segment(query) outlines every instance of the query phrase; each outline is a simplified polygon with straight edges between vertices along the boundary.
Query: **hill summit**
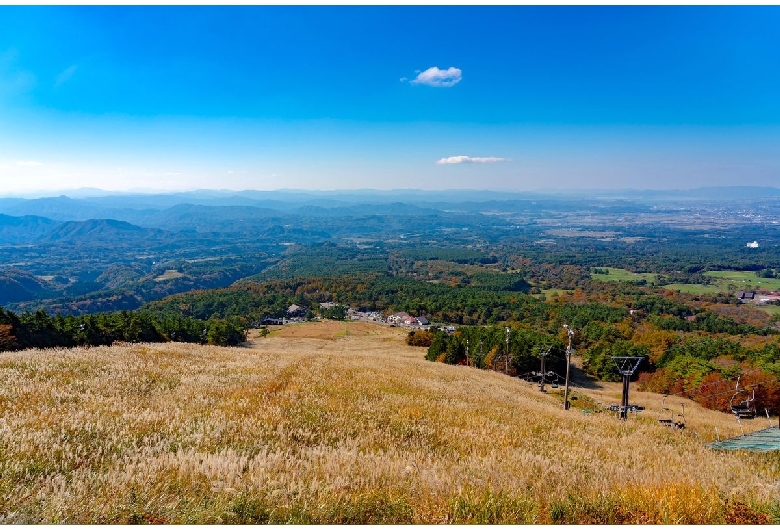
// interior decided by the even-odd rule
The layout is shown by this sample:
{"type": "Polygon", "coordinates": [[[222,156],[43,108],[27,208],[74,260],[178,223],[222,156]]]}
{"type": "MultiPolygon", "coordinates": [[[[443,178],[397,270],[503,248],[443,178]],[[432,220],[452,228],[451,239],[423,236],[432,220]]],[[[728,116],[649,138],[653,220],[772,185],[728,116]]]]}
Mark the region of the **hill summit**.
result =
{"type": "Polygon", "coordinates": [[[503,374],[422,360],[424,350],[405,345],[402,330],[363,323],[326,322],[288,326],[238,348],[168,344],[130,344],[85,349],[13,352],[0,356],[1,423],[14,436],[2,435],[0,457],[0,521],[6,523],[328,523],[332,524],[409,523],[661,523],[706,524],[772,522],[779,512],[776,487],[780,476],[776,457],[714,451],[704,444],[723,413],[692,409],[694,430],[670,431],[650,416],[621,421],[613,415],[583,408],[601,393],[619,400],[620,389],[576,390],[573,409],[563,411],[560,396],[503,374]]]}

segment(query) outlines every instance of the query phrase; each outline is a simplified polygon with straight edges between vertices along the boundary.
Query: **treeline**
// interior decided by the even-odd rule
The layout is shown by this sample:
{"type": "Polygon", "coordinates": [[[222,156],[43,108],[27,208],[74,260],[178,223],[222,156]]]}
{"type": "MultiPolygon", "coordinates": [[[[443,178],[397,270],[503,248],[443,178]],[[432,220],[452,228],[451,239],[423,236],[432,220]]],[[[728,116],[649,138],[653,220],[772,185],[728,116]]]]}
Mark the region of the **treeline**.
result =
{"type": "MultiPolygon", "coordinates": [[[[754,393],[761,413],[765,409],[772,413],[780,413],[780,345],[775,341],[759,343],[752,347],[742,345],[738,340],[721,337],[682,334],[640,326],[629,318],[619,322],[592,320],[576,330],[573,345],[583,360],[583,367],[586,372],[604,381],[619,381],[621,377],[617,372],[614,357],[642,357],[636,377],[641,390],[687,397],[706,407],[727,412],[739,377],[741,388],[754,393]]],[[[504,326],[462,327],[450,334],[438,329],[425,334],[411,333],[407,341],[411,345],[424,345],[419,339],[428,339],[427,360],[504,371],[504,354],[509,353],[509,374],[521,377],[539,369],[541,352],[548,352],[545,369],[561,375],[565,372],[566,333],[553,329],[528,329],[512,323],[508,335],[504,326]]],[[[585,309],[581,315],[596,316],[591,310],[585,309]]]]}
{"type": "Polygon", "coordinates": [[[654,325],[659,319],[652,316],[645,321],[627,321],[616,324],[593,321],[577,331],[575,341],[576,349],[582,357],[584,371],[602,380],[619,381],[613,358],[623,356],[643,358],[636,376],[642,390],[687,397],[706,407],[724,411],[729,411],[729,400],[736,390],[736,381],[738,377],[743,388],[755,389],[756,401],[771,412],[780,412],[780,346],[775,336],[766,334],[738,335],[718,334],[699,331],[685,332],[662,329],[654,325]]]}
{"type": "Polygon", "coordinates": [[[154,314],[142,311],[124,311],[76,316],[50,315],[41,310],[32,313],[26,312],[19,315],[0,308],[0,351],[34,348],[43,348],[110,345],[116,342],[166,342],[170,341],[229,346],[235,346],[246,340],[246,325],[242,320],[235,318],[224,319],[214,318],[204,320],[173,314],[154,314]]]}
{"type": "Polygon", "coordinates": [[[559,337],[538,331],[511,326],[508,333],[504,326],[488,326],[486,327],[463,327],[450,334],[440,330],[434,331],[432,340],[426,355],[426,360],[455,364],[468,365],[476,368],[489,369],[497,368],[504,369],[504,365],[497,366],[499,359],[508,353],[509,359],[509,374],[521,376],[540,369],[541,354],[546,352],[545,367],[546,371],[551,371],[561,374],[565,373],[565,354],[566,346],[559,337]]]}
{"type": "MultiPolygon", "coordinates": [[[[448,286],[379,274],[351,275],[338,278],[309,278],[240,285],[224,289],[185,293],[147,304],[144,309],[155,312],[170,312],[204,319],[212,316],[221,318],[242,317],[254,322],[266,317],[278,318],[284,316],[291,303],[317,311],[318,303],[331,301],[368,311],[392,312],[403,311],[413,315],[425,315],[435,321],[461,325],[488,325],[503,322],[519,322],[539,328],[559,328],[564,321],[574,325],[584,324],[591,319],[619,321],[628,315],[627,308],[598,303],[552,304],[545,303],[521,292],[510,290],[499,290],[496,284],[448,286]]],[[[512,289],[520,279],[517,275],[508,273],[505,287],[512,289]]]]}
{"type": "MultiPolygon", "coordinates": [[[[306,278],[239,285],[225,289],[185,293],[147,304],[145,308],[155,311],[165,310],[194,316],[198,318],[240,316],[256,321],[266,317],[282,317],[291,303],[316,310],[317,303],[331,301],[370,311],[404,311],[414,315],[429,315],[436,321],[467,325],[486,324],[512,320],[531,320],[541,322],[547,320],[546,304],[520,292],[497,290],[496,284],[469,285],[454,287],[379,274],[356,274],[333,278],[306,278]]],[[[522,280],[511,275],[505,285],[511,288],[522,280]]]]}

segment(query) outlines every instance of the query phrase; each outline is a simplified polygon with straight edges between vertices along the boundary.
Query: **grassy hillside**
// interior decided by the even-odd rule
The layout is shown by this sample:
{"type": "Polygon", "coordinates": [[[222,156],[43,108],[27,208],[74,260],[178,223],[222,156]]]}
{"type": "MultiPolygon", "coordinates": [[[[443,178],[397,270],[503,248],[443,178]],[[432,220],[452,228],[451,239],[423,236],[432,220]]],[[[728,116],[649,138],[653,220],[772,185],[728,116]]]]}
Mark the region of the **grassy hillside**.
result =
{"type": "MultiPolygon", "coordinates": [[[[401,330],[360,323],[326,323],[284,327],[242,349],[175,344],[131,345],[85,349],[5,353],[0,356],[0,523],[32,523],[564,523],[779,523],[780,454],[719,453],[704,446],[709,439],[738,434],[738,426],[728,415],[686,406],[690,429],[672,432],[658,425],[652,408],[622,423],[609,413],[582,413],[596,401],[618,401],[620,392],[614,384],[576,391],[575,409],[564,411],[558,394],[541,394],[535,386],[496,373],[423,361],[424,350],[405,346],[401,330]]],[[[652,406],[657,396],[632,392],[632,400],[652,406]]]]}

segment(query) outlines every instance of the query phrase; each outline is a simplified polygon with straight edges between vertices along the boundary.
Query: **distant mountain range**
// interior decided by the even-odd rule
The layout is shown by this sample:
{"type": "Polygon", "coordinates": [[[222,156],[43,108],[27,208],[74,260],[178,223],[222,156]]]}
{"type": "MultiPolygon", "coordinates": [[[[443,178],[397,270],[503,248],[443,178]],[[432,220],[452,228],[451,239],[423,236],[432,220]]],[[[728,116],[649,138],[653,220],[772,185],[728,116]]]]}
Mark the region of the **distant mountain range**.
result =
{"type": "Polygon", "coordinates": [[[360,190],[336,192],[294,191],[250,191],[199,190],[191,192],[159,194],[112,194],[98,190],[77,190],[72,198],[65,195],[32,199],[0,198],[0,245],[73,242],[86,239],[92,241],[128,241],[134,239],[153,239],[165,232],[193,231],[204,233],[246,232],[260,235],[285,233],[283,227],[291,225],[316,238],[328,238],[336,228],[329,219],[358,219],[366,226],[396,223],[400,226],[415,219],[445,219],[453,212],[478,216],[483,213],[508,211],[521,213],[549,209],[560,209],[566,202],[602,211],[641,211],[653,203],[675,201],[736,201],[768,200],[780,198],[780,188],[743,186],[739,187],[711,187],[688,190],[603,190],[556,192],[502,192],[479,190],[454,190],[434,191],[412,190],[360,190]],[[382,222],[371,220],[376,216],[385,216],[382,222]]]}
{"type": "MultiPolygon", "coordinates": [[[[40,192],[22,197],[0,197],[0,203],[23,202],[36,199],[67,198],[74,200],[87,200],[95,204],[111,208],[162,209],[184,203],[212,206],[253,206],[284,211],[305,205],[316,205],[327,208],[361,203],[368,204],[384,204],[398,202],[413,204],[446,202],[457,203],[472,201],[572,198],[618,198],[666,200],[701,198],[714,199],[780,197],[780,188],[753,186],[711,186],[689,189],[670,189],[666,190],[640,189],[541,189],[533,191],[481,190],[454,189],[450,190],[425,190],[413,189],[381,190],[369,189],[324,191],[312,190],[277,190],[271,191],[249,190],[236,191],[230,190],[203,189],[184,192],[114,192],[91,188],[59,191],[55,193],[40,192]]],[[[40,215],[52,216],[42,211],[40,215]]]]}
{"type": "Polygon", "coordinates": [[[111,219],[92,219],[85,221],[68,221],[59,225],[39,240],[40,243],[55,243],[72,242],[87,238],[92,242],[116,242],[129,239],[136,239],[141,237],[148,239],[160,234],[162,230],[144,228],[122,221],[111,219]]]}
{"type": "MultiPolygon", "coordinates": [[[[156,214],[172,208],[178,208],[165,215],[197,215],[197,210],[192,206],[232,208],[231,218],[237,213],[254,218],[280,216],[286,214],[314,216],[361,215],[368,212],[421,214],[426,212],[411,211],[410,207],[439,210],[446,209],[462,209],[463,205],[470,204],[478,210],[480,203],[499,203],[507,201],[614,200],[651,201],[760,199],[780,198],[780,188],[766,187],[735,186],[731,187],[708,187],[685,190],[581,190],[522,192],[510,192],[483,190],[445,190],[439,191],[417,190],[360,190],[327,192],[313,191],[251,191],[199,190],[190,192],[149,194],[112,193],[90,190],[91,195],[80,189],[54,197],[41,197],[32,199],[12,198],[0,198],[0,213],[12,216],[36,215],[58,221],[75,221],[91,219],[116,219],[138,224],[156,214]]],[[[220,215],[213,209],[210,214],[220,215]]],[[[164,215],[158,222],[166,220],[164,215]]]]}

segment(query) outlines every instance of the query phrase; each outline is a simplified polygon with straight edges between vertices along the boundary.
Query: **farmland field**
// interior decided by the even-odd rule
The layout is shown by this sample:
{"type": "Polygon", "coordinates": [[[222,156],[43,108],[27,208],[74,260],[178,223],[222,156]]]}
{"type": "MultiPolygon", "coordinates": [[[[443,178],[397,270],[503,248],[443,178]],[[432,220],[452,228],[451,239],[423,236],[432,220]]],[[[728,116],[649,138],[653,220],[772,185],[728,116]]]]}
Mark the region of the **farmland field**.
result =
{"type": "Polygon", "coordinates": [[[728,284],[734,284],[739,290],[750,289],[756,289],[760,288],[772,291],[776,290],[780,290],[780,279],[774,278],[760,278],[752,271],[709,271],[704,274],[719,280],[718,284],[721,288],[722,292],[726,292],[728,284]]]}
{"type": "Polygon", "coordinates": [[[596,280],[605,281],[620,281],[631,282],[641,280],[645,280],[648,284],[657,282],[658,279],[657,274],[651,273],[634,273],[625,269],[610,267],[601,267],[600,269],[609,272],[606,274],[595,273],[591,272],[591,277],[596,280]]]}
{"type": "MultiPolygon", "coordinates": [[[[708,271],[703,274],[716,280],[711,284],[698,284],[694,283],[686,284],[676,283],[662,285],[665,289],[694,294],[708,293],[712,294],[740,290],[746,290],[763,289],[771,291],[780,291],[780,279],[774,278],[759,278],[754,271],[708,271]]],[[[644,280],[649,284],[658,283],[658,275],[651,273],[634,273],[624,269],[609,267],[601,267],[609,274],[599,274],[591,272],[590,278],[601,281],[612,281],[635,282],[639,280],[644,280]]]]}
{"type": "Polygon", "coordinates": [[[680,293],[699,294],[715,294],[727,291],[721,285],[717,284],[708,285],[698,284],[686,284],[677,283],[673,284],[668,284],[663,286],[664,289],[682,292],[680,293]]]}
{"type": "MultiPolygon", "coordinates": [[[[697,524],[780,522],[780,454],[719,452],[706,447],[708,440],[740,434],[732,416],[708,410],[684,400],[666,400],[675,410],[685,403],[686,431],[669,431],[655,421],[662,396],[632,391],[632,401],[649,407],[623,423],[597,406],[620,401],[619,384],[587,382],[578,371],[572,409],[564,412],[559,390],[542,395],[536,386],[493,372],[424,361],[424,350],[405,345],[403,330],[364,323],[323,322],[280,327],[267,337],[251,336],[247,347],[227,348],[169,343],[5,353],[0,356],[0,523],[674,523],[697,524]]],[[[746,430],[766,428],[766,420],[755,420],[746,430]]]]}

